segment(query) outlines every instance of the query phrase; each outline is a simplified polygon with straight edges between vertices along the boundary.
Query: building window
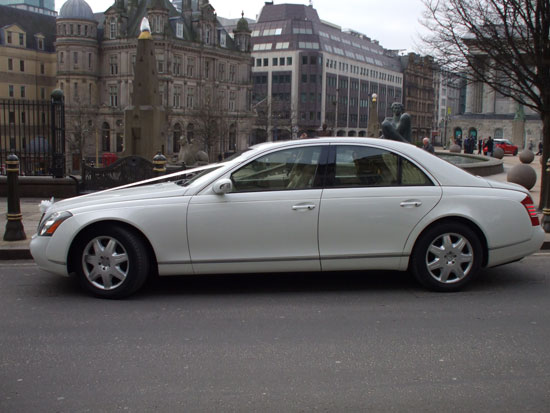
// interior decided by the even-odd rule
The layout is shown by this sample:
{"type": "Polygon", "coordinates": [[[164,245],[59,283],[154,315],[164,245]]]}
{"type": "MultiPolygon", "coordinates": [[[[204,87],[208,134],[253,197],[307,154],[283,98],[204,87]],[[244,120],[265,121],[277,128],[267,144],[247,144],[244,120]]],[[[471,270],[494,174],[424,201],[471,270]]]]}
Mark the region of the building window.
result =
{"type": "Polygon", "coordinates": [[[176,108],[180,108],[181,106],[181,90],[182,90],[181,86],[176,86],[174,87],[173,102],[173,107],[176,108]]]}
{"type": "Polygon", "coordinates": [[[9,97],[13,98],[14,96],[14,87],[13,85],[9,85],[9,97]]]}
{"type": "Polygon", "coordinates": [[[20,94],[21,98],[25,98],[26,96],[25,86],[21,86],[20,89],[20,94]]]}
{"type": "Polygon", "coordinates": [[[110,127],[108,123],[104,122],[102,126],[102,151],[105,152],[110,152],[110,127]]]}
{"type": "Polygon", "coordinates": [[[229,98],[229,111],[235,111],[236,107],[236,92],[234,91],[230,91],[229,98]]]}
{"type": "Polygon", "coordinates": [[[74,82],[73,89],[73,95],[75,100],[79,99],[78,98],[78,83],[76,82],[74,82]]]}
{"type": "Polygon", "coordinates": [[[8,58],[8,70],[11,70],[9,71],[13,70],[13,60],[12,58],[8,58]]]}
{"type": "Polygon", "coordinates": [[[210,62],[206,61],[205,63],[204,70],[205,79],[209,79],[210,69],[210,62]]]}
{"type": "Polygon", "coordinates": [[[111,107],[117,107],[118,105],[118,87],[115,85],[111,85],[113,86],[109,86],[109,98],[110,98],[109,102],[111,107]]]}
{"type": "Polygon", "coordinates": [[[118,59],[117,55],[111,55],[110,58],[110,71],[111,75],[115,75],[118,74],[118,59]]]}
{"type": "Polygon", "coordinates": [[[227,44],[227,38],[226,33],[222,32],[221,34],[220,32],[220,45],[221,47],[226,48],[227,44]]]}
{"type": "Polygon", "coordinates": [[[60,52],[60,63],[63,64],[64,62],[64,52],[60,52]]]}
{"type": "Polygon", "coordinates": [[[7,42],[8,44],[12,44],[12,32],[8,31],[7,34],[7,42]]]}
{"type": "Polygon", "coordinates": [[[172,150],[174,154],[175,154],[179,153],[180,149],[180,141],[182,134],[182,129],[180,124],[176,123],[174,126],[173,137],[173,146],[172,150]]]}
{"type": "Polygon", "coordinates": [[[236,66],[234,65],[230,65],[229,68],[229,81],[231,82],[235,82],[236,78],[236,66]]]}
{"type": "Polygon", "coordinates": [[[187,93],[187,97],[186,104],[187,108],[191,108],[190,109],[194,108],[194,88],[188,88],[187,93]]]}
{"type": "Polygon", "coordinates": [[[135,72],[136,56],[137,55],[131,55],[131,66],[132,74],[136,73],[135,72]]]}
{"type": "Polygon", "coordinates": [[[41,99],[44,100],[45,98],[45,88],[41,88],[40,91],[41,99]]]}
{"type": "Polygon", "coordinates": [[[187,76],[189,77],[193,77],[194,75],[194,73],[195,59],[190,57],[187,62],[187,76]]]}
{"type": "Polygon", "coordinates": [[[110,39],[116,39],[117,33],[117,27],[116,20],[114,19],[112,19],[110,23],[110,39]]]}
{"type": "Polygon", "coordinates": [[[183,24],[181,23],[177,23],[177,34],[176,34],[178,38],[183,38],[183,24]]]}
{"type": "Polygon", "coordinates": [[[23,72],[25,71],[25,67],[24,60],[20,60],[20,71],[23,72]]]}
{"type": "Polygon", "coordinates": [[[218,66],[218,80],[221,81],[225,81],[225,64],[221,63],[218,66]]]}
{"type": "Polygon", "coordinates": [[[173,70],[173,74],[176,75],[180,75],[181,69],[181,67],[182,57],[177,55],[175,56],[174,57],[173,70]]]}
{"type": "Polygon", "coordinates": [[[287,57],[286,60],[286,65],[288,66],[292,65],[292,57],[287,57]]]}
{"type": "Polygon", "coordinates": [[[40,63],[40,74],[44,75],[45,73],[45,67],[44,63],[40,63]]]}
{"type": "Polygon", "coordinates": [[[19,36],[19,44],[20,46],[24,46],[24,34],[20,33],[19,36]]]}
{"type": "Polygon", "coordinates": [[[78,52],[73,52],[73,62],[75,66],[75,68],[78,64],[78,52]]]}
{"type": "Polygon", "coordinates": [[[158,73],[164,73],[164,57],[163,55],[159,55],[158,57],[157,55],[157,67],[158,73]]]}
{"type": "Polygon", "coordinates": [[[88,53],[88,69],[92,70],[92,53],[88,53]]]}
{"type": "Polygon", "coordinates": [[[205,44],[210,44],[211,42],[211,29],[208,25],[205,29],[205,44]]]}
{"type": "Polygon", "coordinates": [[[37,42],[38,43],[37,45],[39,50],[44,50],[44,40],[40,38],[39,38],[37,42]]]}

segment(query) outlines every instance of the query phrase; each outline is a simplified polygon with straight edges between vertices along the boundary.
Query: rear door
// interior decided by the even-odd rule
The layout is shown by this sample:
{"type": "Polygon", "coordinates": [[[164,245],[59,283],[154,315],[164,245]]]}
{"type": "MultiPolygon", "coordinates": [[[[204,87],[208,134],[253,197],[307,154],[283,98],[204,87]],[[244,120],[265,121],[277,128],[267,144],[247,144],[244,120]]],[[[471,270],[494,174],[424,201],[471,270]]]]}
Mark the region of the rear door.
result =
{"type": "Polygon", "coordinates": [[[439,202],[442,193],[441,188],[433,182],[422,169],[401,155],[382,149],[365,145],[342,145],[332,145],[329,158],[327,183],[322,196],[319,223],[319,244],[322,270],[359,269],[398,269],[403,255],[403,250],[409,234],[421,219],[439,202]]]}

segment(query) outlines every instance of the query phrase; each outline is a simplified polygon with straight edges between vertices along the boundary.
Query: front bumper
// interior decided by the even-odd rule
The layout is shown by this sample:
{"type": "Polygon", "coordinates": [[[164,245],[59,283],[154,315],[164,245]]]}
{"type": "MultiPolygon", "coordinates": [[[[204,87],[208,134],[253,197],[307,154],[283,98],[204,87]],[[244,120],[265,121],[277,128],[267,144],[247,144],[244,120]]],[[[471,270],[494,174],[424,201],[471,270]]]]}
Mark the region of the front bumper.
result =
{"type": "Polygon", "coordinates": [[[47,258],[47,254],[49,242],[51,241],[51,237],[38,236],[36,233],[32,238],[30,244],[30,251],[33,258],[36,263],[40,269],[56,274],[64,276],[68,276],[67,267],[66,263],[62,262],[53,261],[47,258]]]}

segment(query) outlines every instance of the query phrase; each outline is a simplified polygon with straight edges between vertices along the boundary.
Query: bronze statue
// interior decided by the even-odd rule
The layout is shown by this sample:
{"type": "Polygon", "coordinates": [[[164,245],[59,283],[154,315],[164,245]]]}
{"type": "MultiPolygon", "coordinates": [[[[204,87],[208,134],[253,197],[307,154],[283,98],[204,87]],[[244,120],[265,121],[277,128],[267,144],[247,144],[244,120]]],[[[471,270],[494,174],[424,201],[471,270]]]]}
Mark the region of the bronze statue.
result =
{"type": "Polygon", "coordinates": [[[394,115],[393,118],[386,118],[382,123],[382,132],[384,138],[404,142],[411,143],[411,120],[409,114],[404,113],[404,106],[398,102],[394,102],[391,106],[394,115]]]}

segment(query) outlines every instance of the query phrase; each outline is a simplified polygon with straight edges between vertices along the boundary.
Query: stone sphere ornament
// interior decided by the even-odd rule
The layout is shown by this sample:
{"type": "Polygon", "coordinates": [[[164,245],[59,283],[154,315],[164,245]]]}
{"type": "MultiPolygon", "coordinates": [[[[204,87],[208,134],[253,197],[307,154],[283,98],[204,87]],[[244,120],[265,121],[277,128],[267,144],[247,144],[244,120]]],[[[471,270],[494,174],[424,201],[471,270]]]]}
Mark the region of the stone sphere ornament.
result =
{"type": "Polygon", "coordinates": [[[537,176],[535,170],[530,166],[526,164],[518,164],[509,170],[507,177],[507,181],[518,184],[529,190],[535,186],[537,180],[537,176]]]}
{"type": "Polygon", "coordinates": [[[454,153],[461,153],[461,148],[460,146],[456,144],[452,144],[449,149],[449,152],[454,153]]]}
{"type": "Polygon", "coordinates": [[[493,157],[498,159],[502,159],[504,156],[504,150],[502,148],[498,147],[496,147],[493,152],[493,157]]]}
{"type": "Polygon", "coordinates": [[[534,153],[530,150],[523,150],[523,151],[519,153],[519,160],[524,164],[529,164],[533,161],[535,157],[534,153]]]}

